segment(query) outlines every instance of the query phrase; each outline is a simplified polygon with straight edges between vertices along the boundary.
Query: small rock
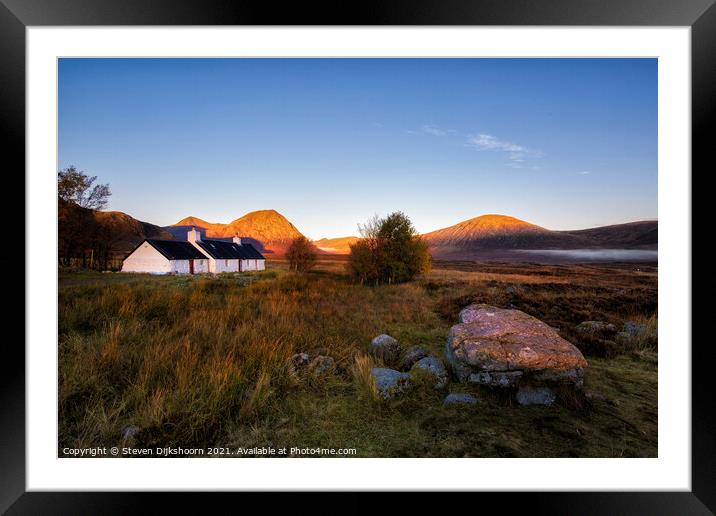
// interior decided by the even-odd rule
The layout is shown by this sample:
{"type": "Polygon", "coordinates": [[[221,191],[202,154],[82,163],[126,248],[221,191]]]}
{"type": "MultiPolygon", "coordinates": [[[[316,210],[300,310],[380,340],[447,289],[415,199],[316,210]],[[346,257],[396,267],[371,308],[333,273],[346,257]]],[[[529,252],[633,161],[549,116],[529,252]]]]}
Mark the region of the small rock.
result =
{"type": "Polygon", "coordinates": [[[478,403],[478,399],[474,396],[470,394],[462,393],[451,393],[446,396],[443,403],[444,405],[465,404],[474,404],[478,403]]]}
{"type": "Polygon", "coordinates": [[[301,368],[308,365],[310,362],[310,356],[306,353],[296,353],[291,358],[291,362],[295,368],[301,368]]]}
{"type": "Polygon", "coordinates": [[[317,376],[323,375],[333,369],[335,365],[335,362],[333,358],[328,356],[318,355],[310,364],[310,369],[312,373],[317,376]]]}
{"type": "Polygon", "coordinates": [[[402,351],[402,348],[398,341],[392,337],[386,334],[381,334],[373,339],[370,344],[370,351],[377,357],[381,358],[385,362],[391,364],[396,362],[399,358],[402,351]]]}
{"type": "Polygon", "coordinates": [[[612,334],[617,331],[616,326],[613,324],[602,321],[584,321],[575,327],[577,332],[585,334],[612,334]]]}
{"type": "Polygon", "coordinates": [[[545,405],[550,405],[555,402],[556,397],[555,393],[550,389],[546,387],[533,387],[525,385],[520,387],[516,395],[517,402],[521,405],[532,405],[536,404],[545,405]]]}
{"type": "Polygon", "coordinates": [[[435,357],[424,357],[414,364],[411,370],[415,370],[420,369],[428,372],[437,379],[434,386],[437,390],[446,387],[449,381],[447,369],[445,367],[442,361],[435,357]]]}
{"type": "Polygon", "coordinates": [[[311,359],[313,359],[319,356],[328,354],[328,350],[325,348],[317,348],[308,351],[308,354],[311,359]]]}
{"type": "Polygon", "coordinates": [[[422,347],[418,346],[413,346],[407,350],[401,359],[398,365],[398,369],[402,371],[406,371],[410,369],[416,362],[423,358],[427,356],[426,352],[422,347]]]}
{"type": "Polygon", "coordinates": [[[141,429],[137,426],[128,426],[122,429],[122,438],[125,439],[129,439],[133,437],[139,433],[141,429]]]}
{"type": "Polygon", "coordinates": [[[515,289],[513,286],[509,286],[505,289],[505,293],[506,293],[511,295],[515,293],[515,289]]]}
{"type": "Polygon", "coordinates": [[[641,337],[647,333],[647,328],[645,325],[637,323],[633,321],[628,321],[624,324],[623,333],[627,334],[631,337],[641,337]]]}
{"type": "Polygon", "coordinates": [[[404,373],[388,368],[372,368],[371,371],[379,395],[384,399],[390,399],[407,391],[410,386],[410,374],[404,373]]]}

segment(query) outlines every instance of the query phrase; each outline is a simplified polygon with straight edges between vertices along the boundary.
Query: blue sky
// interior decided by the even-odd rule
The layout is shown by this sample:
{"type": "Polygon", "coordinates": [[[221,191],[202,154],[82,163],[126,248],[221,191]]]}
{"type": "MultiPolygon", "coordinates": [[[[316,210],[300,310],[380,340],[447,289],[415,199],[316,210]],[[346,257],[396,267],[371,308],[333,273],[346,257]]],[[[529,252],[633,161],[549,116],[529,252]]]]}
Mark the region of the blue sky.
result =
{"type": "Polygon", "coordinates": [[[212,222],[228,222],[254,209],[277,209],[310,238],[356,235],[356,225],[374,215],[403,210],[423,233],[483,214],[508,214],[551,229],[576,229],[657,217],[657,59],[61,59],[59,65],[59,169],[72,165],[110,184],[113,193],[108,209],[123,211],[141,220],[167,226],[190,214],[212,222]]]}

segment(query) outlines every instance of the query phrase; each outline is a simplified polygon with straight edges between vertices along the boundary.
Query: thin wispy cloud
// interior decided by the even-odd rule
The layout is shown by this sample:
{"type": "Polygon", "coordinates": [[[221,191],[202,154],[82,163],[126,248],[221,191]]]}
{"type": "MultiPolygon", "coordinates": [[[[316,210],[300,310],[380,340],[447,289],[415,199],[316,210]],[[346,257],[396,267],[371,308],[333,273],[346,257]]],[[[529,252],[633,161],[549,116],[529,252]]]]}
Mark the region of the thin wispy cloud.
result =
{"type": "Polygon", "coordinates": [[[469,135],[467,138],[467,144],[480,150],[503,152],[507,154],[507,158],[511,161],[513,166],[519,168],[519,164],[524,163],[528,157],[540,157],[543,153],[536,149],[529,148],[525,146],[501,139],[486,133],[481,133],[476,135],[469,135]]]}
{"type": "Polygon", "coordinates": [[[442,136],[446,135],[448,131],[442,129],[435,125],[430,124],[426,124],[421,127],[421,130],[425,133],[434,136],[442,136]]]}
{"type": "Polygon", "coordinates": [[[453,129],[446,129],[434,124],[424,124],[417,130],[407,130],[407,134],[426,134],[437,137],[441,137],[451,135],[457,135],[468,140],[466,145],[480,150],[489,151],[500,152],[505,154],[508,160],[508,165],[513,168],[525,168],[536,169],[536,167],[528,165],[528,161],[532,158],[541,157],[543,153],[540,150],[531,148],[484,133],[460,135],[459,132],[453,129]]]}
{"type": "Polygon", "coordinates": [[[590,174],[590,171],[579,171],[578,174],[581,175],[586,175],[590,174]]]}

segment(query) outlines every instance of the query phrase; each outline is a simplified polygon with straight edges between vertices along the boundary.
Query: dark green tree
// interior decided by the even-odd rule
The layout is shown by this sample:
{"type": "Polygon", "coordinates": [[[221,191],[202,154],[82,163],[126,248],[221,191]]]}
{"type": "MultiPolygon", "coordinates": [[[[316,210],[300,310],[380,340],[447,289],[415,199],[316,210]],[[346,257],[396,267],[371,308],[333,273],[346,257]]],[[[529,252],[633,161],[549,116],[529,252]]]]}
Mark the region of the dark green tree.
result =
{"type": "Polygon", "coordinates": [[[403,212],[394,212],[384,218],[374,216],[365,224],[358,226],[362,238],[352,245],[348,266],[348,271],[354,279],[362,283],[371,282],[376,283],[397,283],[409,281],[419,274],[429,271],[431,264],[431,258],[427,245],[416,231],[409,218],[403,212]]]}

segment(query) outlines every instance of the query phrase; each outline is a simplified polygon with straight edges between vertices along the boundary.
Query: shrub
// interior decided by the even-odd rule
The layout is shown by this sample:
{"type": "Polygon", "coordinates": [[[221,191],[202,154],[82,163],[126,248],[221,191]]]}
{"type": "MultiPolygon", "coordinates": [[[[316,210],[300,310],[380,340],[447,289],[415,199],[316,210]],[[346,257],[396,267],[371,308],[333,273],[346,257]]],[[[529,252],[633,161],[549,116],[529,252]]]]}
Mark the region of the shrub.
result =
{"type": "Polygon", "coordinates": [[[416,275],[430,271],[431,259],[427,245],[416,231],[408,217],[401,212],[395,212],[384,218],[373,217],[364,225],[359,226],[362,238],[352,245],[348,265],[348,272],[353,278],[361,283],[373,282],[377,284],[382,283],[400,283],[412,280],[416,275]]]}
{"type": "Polygon", "coordinates": [[[316,251],[315,247],[310,240],[303,236],[299,236],[292,241],[286,253],[286,258],[288,259],[290,269],[299,272],[304,272],[311,269],[315,265],[316,257],[316,251]]]}

